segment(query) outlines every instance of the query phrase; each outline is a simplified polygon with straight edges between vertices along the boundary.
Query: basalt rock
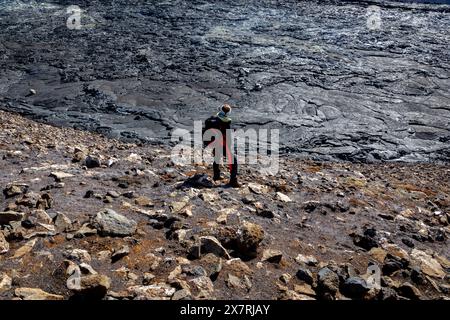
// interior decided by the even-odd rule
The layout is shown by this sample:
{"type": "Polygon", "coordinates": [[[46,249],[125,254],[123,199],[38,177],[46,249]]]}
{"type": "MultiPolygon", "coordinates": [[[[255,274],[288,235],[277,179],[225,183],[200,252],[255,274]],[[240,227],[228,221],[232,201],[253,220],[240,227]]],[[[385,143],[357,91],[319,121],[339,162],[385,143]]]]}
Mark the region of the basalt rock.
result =
{"type": "Polygon", "coordinates": [[[238,230],[237,235],[237,250],[245,256],[251,257],[255,257],[257,254],[258,247],[260,243],[264,238],[264,231],[262,227],[256,224],[244,221],[238,230]]]}
{"type": "Polygon", "coordinates": [[[122,215],[117,213],[111,209],[104,209],[96,214],[92,221],[92,225],[98,230],[98,233],[104,236],[115,236],[122,237],[132,235],[136,231],[137,225],[135,221],[129,219],[122,215]]]}
{"type": "Polygon", "coordinates": [[[6,211],[8,212],[0,212],[0,225],[4,225],[14,221],[21,221],[24,217],[25,216],[24,213],[11,211],[6,211]]]}
{"type": "Polygon", "coordinates": [[[359,277],[351,277],[347,279],[346,279],[342,287],[342,293],[349,297],[354,298],[362,298],[370,289],[365,280],[359,277]]]}
{"type": "Polygon", "coordinates": [[[339,286],[339,278],[337,274],[329,268],[325,267],[320,270],[317,275],[317,289],[320,296],[325,299],[334,299],[335,294],[338,292],[339,286]]]}
{"type": "Polygon", "coordinates": [[[7,199],[8,198],[13,197],[18,195],[26,193],[29,187],[28,185],[24,184],[12,184],[8,186],[3,190],[3,193],[7,199]]]}
{"type": "Polygon", "coordinates": [[[99,299],[103,298],[106,294],[111,285],[111,281],[110,278],[104,275],[94,274],[90,274],[92,275],[81,276],[77,282],[75,282],[75,286],[71,289],[75,294],[75,298],[80,299],[99,299]]]}
{"type": "Polygon", "coordinates": [[[235,113],[239,127],[256,128],[263,126],[280,129],[282,150],[288,153],[294,152],[304,157],[326,160],[332,159],[371,162],[401,160],[408,161],[449,160],[448,105],[448,67],[445,53],[448,45],[445,33],[449,24],[448,8],[436,5],[396,4],[375,1],[382,12],[379,29],[368,26],[368,21],[377,21],[377,15],[371,15],[366,2],[352,1],[343,5],[333,1],[282,1],[275,6],[269,1],[249,0],[244,7],[231,1],[217,3],[152,1],[135,3],[121,0],[113,2],[81,2],[82,19],[79,31],[67,26],[67,3],[53,1],[44,9],[32,3],[1,2],[2,28],[11,27],[8,33],[0,35],[0,43],[13,43],[1,47],[3,59],[0,63],[0,94],[8,100],[0,107],[48,122],[95,131],[127,141],[142,142],[169,142],[172,128],[191,127],[194,121],[208,118],[212,109],[225,101],[239,106],[235,113]],[[31,95],[29,84],[38,82],[40,88],[31,95]],[[67,37],[70,33],[83,32],[83,38],[67,37]],[[142,30],[153,30],[150,43],[142,30]],[[125,30],[141,36],[133,38],[118,30],[125,30]],[[97,45],[100,37],[108,47],[97,45]],[[209,83],[207,89],[198,83],[209,83]],[[47,22],[42,30],[41,21],[47,22]],[[344,37],[342,23],[346,26],[344,37]]]}
{"type": "Polygon", "coordinates": [[[296,277],[300,280],[305,282],[310,285],[313,284],[314,280],[312,272],[308,269],[304,267],[300,267],[297,272],[296,275],[296,277]]]}
{"type": "Polygon", "coordinates": [[[87,168],[96,168],[101,166],[101,163],[99,158],[94,156],[87,156],[84,162],[87,168]]]}

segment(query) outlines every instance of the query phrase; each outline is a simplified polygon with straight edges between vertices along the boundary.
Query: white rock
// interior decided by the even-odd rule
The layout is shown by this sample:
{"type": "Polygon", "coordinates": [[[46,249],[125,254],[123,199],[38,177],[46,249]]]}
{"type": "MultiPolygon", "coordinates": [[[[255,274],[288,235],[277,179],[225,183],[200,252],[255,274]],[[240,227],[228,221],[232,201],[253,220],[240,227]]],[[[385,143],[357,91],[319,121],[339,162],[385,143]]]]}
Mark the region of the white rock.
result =
{"type": "Polygon", "coordinates": [[[91,261],[91,257],[88,251],[83,249],[73,249],[73,250],[67,253],[67,258],[78,262],[89,262],[91,261]]]}
{"type": "Polygon", "coordinates": [[[154,300],[155,299],[168,299],[174,294],[176,290],[168,285],[164,283],[157,283],[152,285],[142,286],[136,286],[128,287],[127,290],[131,293],[135,294],[138,299],[154,300]]]}
{"type": "Polygon", "coordinates": [[[64,232],[68,230],[71,226],[72,222],[71,221],[66,215],[62,213],[58,213],[55,220],[55,225],[58,230],[64,232]]]}
{"type": "Polygon", "coordinates": [[[248,186],[249,190],[257,194],[266,194],[268,191],[268,187],[260,184],[252,183],[248,183],[248,186]]]}
{"type": "Polygon", "coordinates": [[[9,244],[5,238],[3,233],[4,232],[0,231],[0,254],[3,254],[8,252],[9,250],[9,244]]]}
{"type": "Polygon", "coordinates": [[[445,276],[445,272],[438,261],[423,251],[417,249],[413,249],[410,256],[411,256],[412,260],[420,266],[423,273],[432,277],[442,278],[445,276]]]}
{"type": "Polygon", "coordinates": [[[388,243],[384,243],[383,245],[382,243],[382,248],[387,251],[386,252],[399,259],[404,259],[409,261],[409,257],[408,253],[397,245],[388,243]]]}
{"type": "Polygon", "coordinates": [[[305,264],[310,266],[314,266],[317,265],[318,261],[317,260],[314,256],[310,255],[308,256],[300,254],[298,254],[298,255],[295,259],[297,263],[301,264],[305,264]]]}
{"type": "Polygon", "coordinates": [[[265,250],[264,250],[261,261],[266,261],[279,263],[281,260],[283,254],[282,251],[273,249],[267,249],[265,250]]]}
{"type": "Polygon", "coordinates": [[[20,258],[23,256],[31,252],[33,248],[37,241],[37,239],[33,239],[25,243],[25,245],[16,250],[15,254],[10,258],[14,259],[20,258]]]}
{"type": "Polygon", "coordinates": [[[131,153],[126,159],[127,161],[132,162],[140,162],[142,161],[142,157],[140,155],[133,153],[131,153]]]}
{"type": "Polygon", "coordinates": [[[10,289],[11,289],[12,285],[12,279],[8,275],[3,273],[4,274],[0,274],[0,293],[4,292],[10,289]]]}
{"type": "Polygon", "coordinates": [[[63,179],[73,177],[73,175],[65,172],[59,171],[53,171],[55,172],[51,172],[50,177],[56,178],[54,179],[59,182],[60,181],[63,179]]]}
{"type": "Polygon", "coordinates": [[[190,198],[186,196],[184,198],[183,196],[180,200],[170,203],[169,205],[170,211],[173,213],[178,213],[182,211],[189,203],[190,198]]]}
{"type": "Polygon", "coordinates": [[[199,291],[203,291],[208,294],[210,294],[214,292],[214,286],[210,278],[206,276],[201,276],[190,280],[189,283],[195,286],[199,291]]]}
{"type": "Polygon", "coordinates": [[[15,291],[15,295],[18,297],[22,298],[24,300],[62,300],[65,298],[62,296],[48,293],[38,288],[17,288],[15,291]]]}
{"type": "Polygon", "coordinates": [[[201,193],[200,193],[199,197],[204,201],[210,204],[220,199],[220,197],[217,192],[205,191],[201,193]]]}
{"type": "Polygon", "coordinates": [[[286,195],[280,192],[277,192],[276,195],[277,200],[279,200],[283,202],[291,202],[292,200],[286,195]]]}

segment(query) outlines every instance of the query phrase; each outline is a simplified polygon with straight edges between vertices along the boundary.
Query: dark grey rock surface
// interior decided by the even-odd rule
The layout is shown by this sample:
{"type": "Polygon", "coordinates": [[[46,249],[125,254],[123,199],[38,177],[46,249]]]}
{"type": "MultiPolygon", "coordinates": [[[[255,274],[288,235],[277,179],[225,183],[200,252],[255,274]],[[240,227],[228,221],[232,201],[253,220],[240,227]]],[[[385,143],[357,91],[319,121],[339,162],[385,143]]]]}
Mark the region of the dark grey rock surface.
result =
{"type": "Polygon", "coordinates": [[[409,161],[450,161],[450,60],[449,45],[450,5],[405,4],[381,1],[187,1],[0,1],[0,109],[17,112],[45,122],[90,130],[125,139],[167,143],[174,128],[192,128],[193,120],[203,120],[225,102],[236,106],[232,114],[236,127],[280,128],[282,151],[317,159],[339,159],[357,161],[394,160],[409,161]],[[69,29],[66,24],[69,17],[68,6],[76,4],[82,9],[80,30],[69,29]],[[381,21],[376,29],[367,25],[374,17],[369,5],[378,5],[381,21]]]}

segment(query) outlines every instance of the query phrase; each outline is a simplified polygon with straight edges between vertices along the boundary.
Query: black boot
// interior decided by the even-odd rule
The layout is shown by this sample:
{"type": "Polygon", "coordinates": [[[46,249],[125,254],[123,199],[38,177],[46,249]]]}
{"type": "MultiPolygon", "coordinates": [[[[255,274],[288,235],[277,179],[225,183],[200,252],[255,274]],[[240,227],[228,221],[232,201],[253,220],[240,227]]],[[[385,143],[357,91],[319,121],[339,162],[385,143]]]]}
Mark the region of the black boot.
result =
{"type": "Polygon", "coordinates": [[[239,188],[240,186],[237,179],[237,174],[238,168],[237,159],[238,158],[234,157],[230,172],[230,182],[229,180],[228,186],[235,188],[239,188]]]}
{"type": "Polygon", "coordinates": [[[220,169],[218,164],[214,163],[213,166],[213,172],[214,172],[213,176],[213,180],[216,181],[223,179],[221,178],[220,169]]]}
{"type": "Polygon", "coordinates": [[[235,177],[233,178],[231,178],[228,184],[229,187],[235,188],[239,188],[241,186],[238,182],[237,178],[235,177]]]}

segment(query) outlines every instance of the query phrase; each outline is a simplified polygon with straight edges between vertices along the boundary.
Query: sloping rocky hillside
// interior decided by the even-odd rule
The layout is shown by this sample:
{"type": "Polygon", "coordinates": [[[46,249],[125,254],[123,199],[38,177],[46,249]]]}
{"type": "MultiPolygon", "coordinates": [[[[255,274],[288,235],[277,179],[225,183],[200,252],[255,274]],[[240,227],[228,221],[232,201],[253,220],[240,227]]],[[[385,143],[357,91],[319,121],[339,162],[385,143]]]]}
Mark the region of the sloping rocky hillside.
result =
{"type": "Polygon", "coordinates": [[[241,188],[226,188],[225,181],[215,184],[206,177],[211,174],[209,166],[175,166],[170,158],[168,149],[120,142],[82,131],[43,125],[0,110],[0,299],[349,299],[449,299],[449,254],[450,172],[449,167],[429,164],[374,164],[328,163],[281,158],[279,175],[270,178],[243,166],[240,171],[241,188]]]}

